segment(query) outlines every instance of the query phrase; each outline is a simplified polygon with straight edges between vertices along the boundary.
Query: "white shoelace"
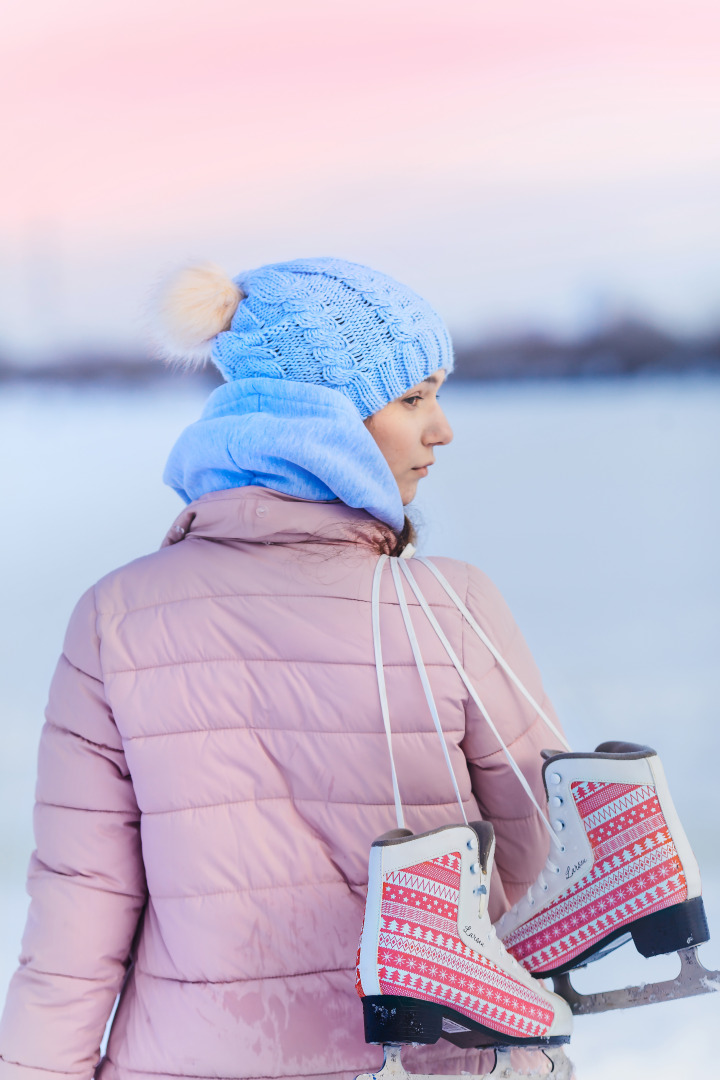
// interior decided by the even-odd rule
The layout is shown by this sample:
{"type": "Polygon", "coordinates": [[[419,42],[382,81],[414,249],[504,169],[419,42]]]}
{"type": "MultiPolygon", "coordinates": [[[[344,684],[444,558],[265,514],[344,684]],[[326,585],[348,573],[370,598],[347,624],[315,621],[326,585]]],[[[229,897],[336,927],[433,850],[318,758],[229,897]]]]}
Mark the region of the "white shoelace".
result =
{"type": "MultiPolygon", "coordinates": [[[[392,576],[403,619],[430,712],[442,746],[444,759],[451,777],[453,787],[465,824],[467,819],[455,774],[450,759],[446,741],[410,614],[400,574],[401,571],[472,698],[499,743],[512,770],[540,816],[555,846],[561,851],[565,849],[536,799],[528,782],[513,757],[429,606],[405,560],[380,555],[376,566],[372,587],[372,621],[376,670],[381,707],[390,758],[393,789],[398,827],[405,828],[404,818],[392,745],[392,736],[383,664],[380,631],[380,585],[385,562],[390,561],[392,576]]],[[[481,629],[460,599],[441,573],[428,559],[418,560],[428,567],[476,634],[488,648],[498,664],[512,682],[538,713],[565,748],[570,749],[567,741],[530,694],[481,629]]]]}
{"type": "MultiPolygon", "coordinates": [[[[549,856],[545,864],[536,881],[527,891],[523,900],[531,907],[535,907],[537,902],[535,895],[535,890],[539,887],[541,891],[546,892],[549,890],[550,886],[544,877],[545,873],[556,875],[561,873],[561,867],[556,864],[554,864],[549,856]]],[[[562,852],[566,849],[561,845],[559,849],[562,852]]]]}
{"type": "Polygon", "coordinates": [[[488,636],[484,633],[472,615],[442,573],[431,561],[424,557],[417,557],[419,561],[431,571],[453,601],[475,633],[486,646],[500,667],[505,672],[516,687],[540,716],[548,728],[566,750],[570,751],[570,746],[565,737],[511,669],[488,636]]]}
{"type": "Polygon", "coordinates": [[[399,790],[398,781],[392,745],[392,735],[382,654],[380,626],[380,604],[379,600],[382,571],[387,556],[381,556],[376,566],[372,582],[371,607],[374,651],[376,670],[382,715],[387,741],[390,760],[392,777],[392,783],[398,828],[405,828],[404,814],[399,790]]]}
{"type": "Polygon", "coordinates": [[[452,783],[453,787],[465,824],[468,822],[458,784],[450,758],[446,740],[441,723],[418,641],[409,611],[397,565],[401,565],[404,573],[408,574],[407,563],[396,559],[391,559],[390,563],[392,575],[401,611],[410,642],[415,661],[436,731],[440,740],[444,758],[452,783]]]}

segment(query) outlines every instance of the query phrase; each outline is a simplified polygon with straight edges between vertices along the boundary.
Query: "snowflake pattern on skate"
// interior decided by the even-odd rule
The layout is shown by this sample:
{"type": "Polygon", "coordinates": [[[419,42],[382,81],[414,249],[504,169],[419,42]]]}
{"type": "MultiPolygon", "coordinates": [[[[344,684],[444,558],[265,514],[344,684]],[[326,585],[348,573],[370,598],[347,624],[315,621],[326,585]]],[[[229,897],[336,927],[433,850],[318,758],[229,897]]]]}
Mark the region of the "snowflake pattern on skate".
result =
{"type": "Polygon", "coordinates": [[[462,941],[458,933],[458,910],[461,862],[460,852],[456,852],[386,874],[383,878],[380,931],[378,945],[378,976],[382,993],[420,999],[447,1005],[496,1031],[525,1038],[546,1035],[553,1020],[553,1011],[540,997],[462,941]]]}
{"type": "Polygon", "coordinates": [[[531,972],[550,971],[574,958],[614,931],[644,916],[686,900],[687,887],[683,869],[653,786],[577,781],[571,784],[571,791],[593,852],[593,864],[590,870],[561,893],[553,903],[504,938],[505,947],[531,972]]]}

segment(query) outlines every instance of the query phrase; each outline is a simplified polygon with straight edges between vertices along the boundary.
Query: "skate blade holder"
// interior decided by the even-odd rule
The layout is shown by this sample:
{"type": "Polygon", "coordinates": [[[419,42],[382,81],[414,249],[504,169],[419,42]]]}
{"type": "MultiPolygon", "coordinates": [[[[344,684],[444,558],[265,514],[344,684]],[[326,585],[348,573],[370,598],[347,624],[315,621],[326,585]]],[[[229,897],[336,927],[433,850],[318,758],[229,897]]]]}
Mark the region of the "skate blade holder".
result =
{"type": "Polygon", "coordinates": [[[698,956],[697,946],[676,951],[681,963],[680,972],[676,979],[607,991],[585,994],[578,992],[571,983],[569,972],[552,976],[555,992],[567,1001],[574,1015],[583,1015],[633,1007],[720,991],[720,971],[711,971],[705,968],[698,956]]]}
{"type": "Polygon", "coordinates": [[[512,1065],[510,1048],[495,1048],[495,1065],[489,1073],[477,1074],[462,1073],[453,1075],[439,1074],[420,1074],[408,1073],[403,1066],[401,1058],[402,1046],[395,1044],[383,1044],[384,1057],[381,1069],[374,1073],[362,1073],[357,1076],[355,1080],[522,1080],[532,1080],[533,1076],[543,1076],[543,1080],[570,1080],[574,1075],[574,1066],[565,1054],[563,1046],[545,1047],[540,1051],[551,1064],[551,1070],[544,1069],[543,1073],[518,1072],[512,1065]]]}

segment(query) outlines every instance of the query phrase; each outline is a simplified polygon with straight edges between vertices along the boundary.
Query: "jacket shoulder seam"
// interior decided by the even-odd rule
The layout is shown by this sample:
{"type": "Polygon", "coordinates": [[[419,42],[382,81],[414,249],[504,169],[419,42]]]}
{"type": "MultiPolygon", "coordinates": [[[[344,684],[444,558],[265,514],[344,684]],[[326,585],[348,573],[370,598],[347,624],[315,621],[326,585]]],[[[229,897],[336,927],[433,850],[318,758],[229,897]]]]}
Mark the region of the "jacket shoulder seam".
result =
{"type": "MultiPolygon", "coordinates": [[[[211,728],[191,728],[131,735],[123,737],[125,742],[182,735],[208,735],[217,732],[244,732],[277,733],[285,736],[289,734],[326,736],[371,735],[385,740],[384,731],[375,729],[355,730],[350,732],[346,729],[315,729],[245,725],[228,725],[211,728]]],[[[411,731],[393,731],[393,736],[427,736],[433,740],[437,737],[434,729],[426,730],[415,729],[411,731]]],[[[443,727],[444,732],[449,735],[464,735],[464,728],[443,727]]]]}
{"type": "MultiPolygon", "coordinates": [[[[208,600],[235,599],[258,599],[263,598],[275,601],[296,599],[327,600],[339,600],[353,603],[370,604],[370,598],[330,593],[317,593],[243,592],[202,594],[158,600],[146,605],[116,609],[101,609],[96,605],[96,614],[105,618],[119,616],[125,616],[174,604],[208,600]]],[[[397,599],[379,601],[387,607],[398,606],[397,599]]],[[[434,604],[434,606],[454,610],[452,602],[434,604]]],[[[409,598],[408,603],[412,606],[419,606],[413,598],[409,598]]]]}
{"type": "MultiPolygon", "coordinates": [[[[187,813],[250,804],[255,805],[266,802],[290,802],[295,805],[305,803],[340,806],[385,807],[389,809],[391,804],[384,802],[371,802],[367,801],[359,802],[355,799],[345,800],[283,795],[279,796],[266,796],[258,798],[230,799],[210,804],[202,804],[186,807],[171,808],[166,810],[142,811],[142,816],[148,818],[174,814],[187,813]]],[[[404,805],[415,808],[438,807],[452,805],[445,800],[438,802],[430,802],[414,803],[405,801],[404,805]]],[[[124,813],[127,811],[106,811],[116,813],[124,813]]]]}
{"type": "MultiPolygon", "coordinates": [[[[317,665],[341,667],[375,667],[371,660],[350,661],[346,660],[333,660],[321,657],[316,659],[304,658],[232,656],[228,657],[204,657],[188,660],[176,660],[165,663],[160,663],[114,670],[106,672],[106,678],[122,675],[168,668],[208,664],[232,663],[243,664],[271,664],[278,663],[287,665],[292,664],[317,665]]],[[[385,668],[403,668],[416,669],[413,661],[393,663],[384,663],[385,668]]],[[[447,668],[453,666],[449,662],[425,662],[426,668],[447,668]]]]}

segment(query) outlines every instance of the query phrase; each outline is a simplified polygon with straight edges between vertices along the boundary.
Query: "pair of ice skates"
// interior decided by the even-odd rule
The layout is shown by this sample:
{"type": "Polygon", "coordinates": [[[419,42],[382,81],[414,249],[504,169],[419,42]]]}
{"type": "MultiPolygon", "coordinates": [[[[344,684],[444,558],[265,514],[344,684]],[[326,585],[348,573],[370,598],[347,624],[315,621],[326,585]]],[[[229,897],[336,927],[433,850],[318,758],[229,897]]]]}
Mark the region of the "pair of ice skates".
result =
{"type": "MultiPolygon", "coordinates": [[[[495,843],[491,824],[447,826],[418,836],[400,828],[376,840],[371,849],[368,898],[358,961],[357,988],[363,1003],[366,1042],[386,1044],[385,1076],[404,1076],[397,1047],[406,1043],[433,1043],[442,1037],[461,1047],[542,1047],[548,1050],[570,1040],[573,1014],[634,1006],[720,989],[720,972],[706,972],[697,956],[697,945],[709,939],[697,864],[671,800],[659,758],[652,749],[632,744],[606,743],[593,754],[548,754],[543,769],[550,820],[562,841],[525,897],[492,926],[486,911],[495,843]],[[585,996],[574,991],[567,972],[605,954],[628,935],[645,958],[677,951],[682,962],[680,976],[673,981],[585,996]],[[537,980],[552,975],[556,994],[537,980]]],[[[560,1075],[561,1056],[556,1056],[555,1075],[560,1075]]]]}
{"type": "MultiPolygon", "coordinates": [[[[380,563],[372,595],[378,681],[389,748],[399,828],[376,839],[371,848],[367,903],[357,965],[357,989],[363,1005],[366,1042],[385,1045],[382,1080],[404,1080],[400,1046],[437,1042],[441,1037],[461,1047],[493,1047],[500,1056],[494,1073],[515,1076],[506,1056],[509,1047],[540,1047],[551,1060],[553,1076],[570,1075],[571,1066],[561,1050],[572,1032],[572,1014],[591,1013],[720,990],[720,972],[708,972],[697,958],[697,946],[709,939],[698,866],[672,802],[660,760],[650,747],[618,742],[601,744],[594,753],[545,752],[543,774],[547,803],[543,816],[554,840],[545,867],[527,894],[492,927],[487,910],[495,841],[492,826],[484,822],[443,827],[415,836],[404,826],[393,757],[380,645],[378,604],[380,563]],[[590,995],[576,993],[568,972],[602,956],[629,937],[645,958],[678,951],[682,971],[676,980],[590,995]],[[555,993],[538,980],[552,976],[555,993]]],[[[442,732],[400,581],[396,560],[390,562],[401,608],[436,729],[442,732]]],[[[440,574],[428,564],[467,618],[472,619],[440,574]]],[[[423,607],[423,599],[406,565],[401,568],[423,607]]],[[[442,738],[443,749],[458,799],[457,785],[442,738]]]]}

